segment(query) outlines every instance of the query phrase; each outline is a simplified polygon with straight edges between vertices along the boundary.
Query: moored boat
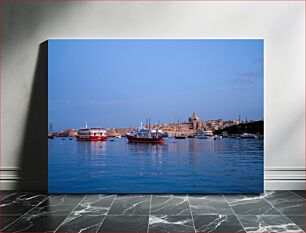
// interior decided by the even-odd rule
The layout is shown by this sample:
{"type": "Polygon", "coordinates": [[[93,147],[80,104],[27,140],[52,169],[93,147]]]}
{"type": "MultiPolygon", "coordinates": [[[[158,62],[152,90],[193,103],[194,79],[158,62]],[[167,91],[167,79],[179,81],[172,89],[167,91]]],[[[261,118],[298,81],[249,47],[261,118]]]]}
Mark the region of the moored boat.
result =
{"type": "MultiPolygon", "coordinates": [[[[175,134],[175,139],[184,139],[187,137],[183,134],[178,134],[178,136],[176,132],[175,134]]],[[[177,133],[180,129],[179,119],[177,122],[177,133]]]]}
{"type": "Polygon", "coordinates": [[[129,142],[132,143],[162,143],[164,142],[164,138],[162,136],[162,130],[153,130],[144,128],[141,123],[141,127],[137,130],[133,132],[125,134],[129,142]]]}
{"type": "Polygon", "coordinates": [[[243,139],[257,139],[258,138],[257,135],[248,133],[245,133],[241,134],[240,138],[243,139]]]}
{"type": "Polygon", "coordinates": [[[55,138],[54,134],[48,134],[48,139],[54,139],[55,138]]]}
{"type": "Polygon", "coordinates": [[[200,131],[195,137],[198,139],[212,139],[214,136],[212,131],[200,131]]]}
{"type": "Polygon", "coordinates": [[[220,135],[214,135],[213,139],[214,137],[214,140],[220,139],[224,138],[220,135]]]}
{"type": "Polygon", "coordinates": [[[79,129],[78,134],[76,137],[78,141],[106,141],[107,139],[106,130],[102,128],[81,128],[83,129],[79,129]]]}
{"type": "Polygon", "coordinates": [[[166,132],[164,133],[163,133],[160,135],[164,138],[170,137],[168,136],[170,135],[166,132]]]}

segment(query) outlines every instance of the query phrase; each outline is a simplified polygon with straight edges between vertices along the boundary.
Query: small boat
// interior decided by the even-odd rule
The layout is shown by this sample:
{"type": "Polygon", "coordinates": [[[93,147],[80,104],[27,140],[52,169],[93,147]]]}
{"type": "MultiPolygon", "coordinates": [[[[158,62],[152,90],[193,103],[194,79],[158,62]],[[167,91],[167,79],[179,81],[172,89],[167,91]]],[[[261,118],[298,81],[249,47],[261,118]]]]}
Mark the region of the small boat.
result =
{"type": "Polygon", "coordinates": [[[121,135],[117,135],[117,136],[114,137],[116,138],[122,138],[122,136],[121,135]]]}
{"type": "Polygon", "coordinates": [[[220,135],[214,135],[214,138],[213,136],[214,140],[221,139],[222,139],[222,136],[220,135]]]}
{"type": "Polygon", "coordinates": [[[129,142],[132,143],[162,143],[164,142],[164,138],[162,136],[162,130],[155,130],[147,129],[143,127],[142,122],[141,125],[139,129],[133,132],[125,134],[129,142]]]}
{"type": "Polygon", "coordinates": [[[79,129],[78,134],[76,137],[78,141],[106,141],[107,139],[106,130],[102,128],[81,128],[83,129],[79,129]]]}
{"type": "Polygon", "coordinates": [[[258,138],[257,135],[248,133],[245,133],[241,134],[240,138],[243,139],[257,139],[258,138]]]}
{"type": "Polygon", "coordinates": [[[163,133],[160,135],[164,138],[170,137],[168,136],[170,135],[166,132],[164,133],[163,133]]]}
{"type": "Polygon", "coordinates": [[[179,135],[174,137],[176,138],[174,139],[183,139],[187,138],[183,135],[179,135]]]}
{"type": "Polygon", "coordinates": [[[201,131],[203,132],[199,132],[195,137],[198,139],[212,139],[214,136],[212,131],[201,131]]]}
{"type": "Polygon", "coordinates": [[[188,138],[195,138],[195,136],[193,135],[189,135],[188,138]]]}

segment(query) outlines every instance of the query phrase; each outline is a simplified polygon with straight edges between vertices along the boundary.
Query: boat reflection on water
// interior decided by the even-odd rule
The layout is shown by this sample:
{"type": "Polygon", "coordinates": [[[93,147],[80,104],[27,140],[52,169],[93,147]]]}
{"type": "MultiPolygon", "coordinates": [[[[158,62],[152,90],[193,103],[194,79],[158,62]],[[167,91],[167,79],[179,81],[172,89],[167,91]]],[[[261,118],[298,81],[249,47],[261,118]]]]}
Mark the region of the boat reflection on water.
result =
{"type": "Polygon", "coordinates": [[[171,151],[173,153],[185,153],[202,152],[204,151],[208,153],[213,153],[214,151],[214,147],[215,145],[214,140],[198,140],[195,138],[189,138],[186,140],[180,140],[170,139],[166,141],[165,145],[167,145],[170,152],[171,151]]]}
{"type": "Polygon", "coordinates": [[[263,188],[263,140],[255,139],[244,140],[239,138],[225,138],[218,140],[199,140],[195,138],[190,138],[183,140],[178,140],[174,138],[165,138],[165,143],[128,143],[127,138],[116,138],[112,141],[84,142],[80,143],[76,140],[63,140],[57,138],[48,141],[49,163],[49,192],[92,193],[98,192],[109,193],[201,193],[232,192],[257,192],[263,188]]]}
{"type": "Polygon", "coordinates": [[[142,143],[128,142],[127,144],[128,152],[133,153],[137,155],[149,155],[158,156],[162,156],[163,152],[165,152],[168,150],[166,144],[156,143],[142,143]]]}
{"type": "Polygon", "coordinates": [[[76,143],[77,145],[77,149],[78,153],[84,154],[85,156],[102,155],[106,155],[107,147],[107,141],[85,141],[81,143],[76,143]]]}

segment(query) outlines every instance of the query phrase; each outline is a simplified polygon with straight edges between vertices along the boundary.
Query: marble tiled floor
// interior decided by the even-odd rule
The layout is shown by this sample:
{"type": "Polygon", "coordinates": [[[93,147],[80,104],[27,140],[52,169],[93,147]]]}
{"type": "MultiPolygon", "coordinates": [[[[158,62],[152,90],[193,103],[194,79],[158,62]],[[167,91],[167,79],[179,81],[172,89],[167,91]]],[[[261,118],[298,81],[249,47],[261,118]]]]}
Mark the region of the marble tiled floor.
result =
{"type": "Polygon", "coordinates": [[[39,193],[1,191],[0,196],[0,228],[2,232],[303,232],[305,217],[305,197],[303,191],[268,191],[261,195],[93,195],[51,195],[39,193]]]}

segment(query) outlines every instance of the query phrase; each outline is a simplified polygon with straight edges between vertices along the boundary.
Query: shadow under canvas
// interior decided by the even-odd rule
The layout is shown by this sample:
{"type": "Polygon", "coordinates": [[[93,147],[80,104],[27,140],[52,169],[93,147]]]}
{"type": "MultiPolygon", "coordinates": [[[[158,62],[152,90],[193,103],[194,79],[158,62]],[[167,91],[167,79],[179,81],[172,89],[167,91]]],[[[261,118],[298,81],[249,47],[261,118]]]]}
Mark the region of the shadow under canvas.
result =
{"type": "Polygon", "coordinates": [[[48,54],[48,40],[39,45],[39,51],[35,71],[27,116],[25,129],[25,133],[23,137],[23,143],[21,151],[20,171],[19,172],[20,181],[18,182],[17,189],[20,190],[43,191],[47,191],[48,187],[48,143],[47,139],[48,121],[48,54]]]}

